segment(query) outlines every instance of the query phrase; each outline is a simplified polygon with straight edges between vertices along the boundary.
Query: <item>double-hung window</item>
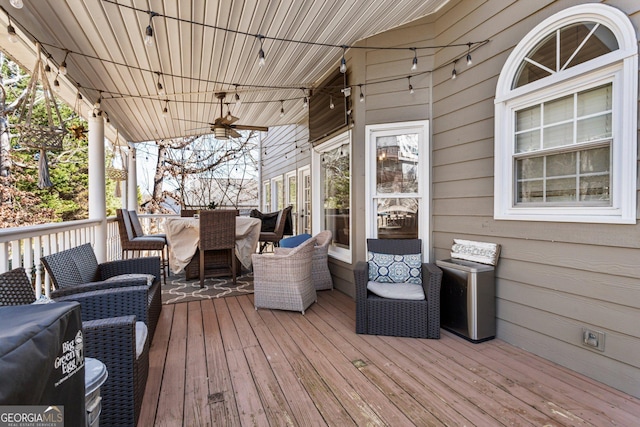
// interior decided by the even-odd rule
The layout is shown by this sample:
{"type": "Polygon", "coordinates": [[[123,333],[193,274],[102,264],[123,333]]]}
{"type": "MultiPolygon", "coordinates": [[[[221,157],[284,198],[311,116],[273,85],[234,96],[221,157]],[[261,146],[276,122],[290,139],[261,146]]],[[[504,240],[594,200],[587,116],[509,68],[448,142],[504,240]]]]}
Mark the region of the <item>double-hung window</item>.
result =
{"type": "Polygon", "coordinates": [[[634,30],[626,16],[616,9],[599,3],[573,7],[555,15],[543,22],[521,41],[506,62],[499,79],[496,97],[495,219],[577,222],[635,223],[636,194],[637,130],[637,43],[634,30]]]}

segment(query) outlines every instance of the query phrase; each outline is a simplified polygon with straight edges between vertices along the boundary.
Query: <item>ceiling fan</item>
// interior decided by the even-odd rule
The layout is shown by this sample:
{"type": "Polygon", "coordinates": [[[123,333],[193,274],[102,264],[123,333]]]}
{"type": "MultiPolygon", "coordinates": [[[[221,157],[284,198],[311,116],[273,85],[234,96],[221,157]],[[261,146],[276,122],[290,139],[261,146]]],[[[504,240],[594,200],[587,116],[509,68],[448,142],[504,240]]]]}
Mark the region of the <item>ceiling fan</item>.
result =
{"type": "Polygon", "coordinates": [[[223,108],[223,102],[226,96],[226,92],[219,92],[214,95],[220,100],[220,117],[216,119],[213,123],[207,123],[210,125],[215,137],[218,139],[229,139],[230,137],[237,138],[241,136],[236,130],[253,130],[267,132],[269,127],[233,124],[240,119],[230,114],[224,115],[223,108]]]}

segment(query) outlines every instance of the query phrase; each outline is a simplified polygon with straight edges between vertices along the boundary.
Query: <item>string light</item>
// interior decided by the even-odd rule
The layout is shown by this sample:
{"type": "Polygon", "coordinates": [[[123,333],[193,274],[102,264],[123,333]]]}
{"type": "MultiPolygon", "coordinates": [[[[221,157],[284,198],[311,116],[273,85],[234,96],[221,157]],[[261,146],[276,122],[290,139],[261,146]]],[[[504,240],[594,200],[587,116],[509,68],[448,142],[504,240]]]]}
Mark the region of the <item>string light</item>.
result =
{"type": "Polygon", "coordinates": [[[307,92],[305,88],[301,88],[301,91],[302,89],[304,95],[303,102],[303,108],[308,108],[309,104],[308,96],[307,92]]]}
{"type": "Polygon", "coordinates": [[[146,28],[145,33],[144,44],[149,47],[153,46],[154,42],[154,33],[152,25],[152,19],[156,16],[158,16],[158,13],[150,11],[149,14],[149,23],[147,27],[146,28]]]}
{"type": "Polygon", "coordinates": [[[362,84],[359,84],[359,93],[360,91],[359,100],[360,102],[364,102],[365,100],[365,98],[362,87],[362,84]]]}
{"type": "Polygon", "coordinates": [[[466,60],[467,66],[471,66],[472,64],[472,58],[470,52],[472,43],[470,41],[468,44],[468,52],[466,56],[466,60]]]}
{"type": "Polygon", "coordinates": [[[99,92],[99,96],[98,98],[94,104],[94,108],[96,109],[100,109],[101,107],[102,95],[102,91],[99,92]]]}
{"type": "Polygon", "coordinates": [[[412,61],[411,71],[416,71],[418,67],[417,48],[414,47],[410,49],[412,49],[414,53],[414,57],[412,61]]]}
{"type": "Polygon", "coordinates": [[[45,66],[45,72],[50,72],[52,71],[51,66],[47,63],[45,66]]]}
{"type": "Polygon", "coordinates": [[[158,95],[163,96],[166,94],[165,90],[160,80],[161,78],[161,74],[160,72],[156,72],[156,73],[158,77],[157,85],[158,95]]]}
{"type": "Polygon", "coordinates": [[[11,19],[9,18],[8,17],[9,22],[7,28],[7,37],[10,43],[15,43],[18,41],[18,37],[16,33],[15,29],[11,23],[11,19]]]}
{"type": "Polygon", "coordinates": [[[59,92],[60,88],[60,83],[58,79],[58,75],[57,74],[53,82],[54,91],[59,92]]]}
{"type": "Polygon", "coordinates": [[[236,92],[235,93],[235,103],[237,107],[240,107],[241,105],[241,99],[238,93],[238,84],[234,84],[236,92]]]}
{"type": "Polygon", "coordinates": [[[19,9],[23,8],[23,1],[21,0],[10,0],[10,3],[14,8],[19,9]]]}
{"type": "Polygon", "coordinates": [[[345,72],[346,74],[347,68],[345,55],[347,47],[348,46],[342,45],[343,53],[340,64],[340,72],[344,74],[345,72]]]}
{"type": "Polygon", "coordinates": [[[167,99],[165,99],[165,105],[162,111],[162,113],[163,117],[168,118],[169,114],[168,110],[168,106],[169,100],[167,99]]]}
{"type": "Polygon", "coordinates": [[[412,94],[412,96],[415,92],[413,87],[411,83],[411,76],[408,76],[408,80],[409,84],[408,86],[410,94],[412,94]]]}
{"type": "Polygon", "coordinates": [[[335,107],[335,105],[334,104],[332,95],[330,95],[330,100],[329,107],[332,111],[335,107]]]}
{"type": "Polygon", "coordinates": [[[67,50],[65,51],[65,55],[59,67],[59,74],[63,76],[65,76],[67,73],[67,65],[66,60],[70,52],[71,51],[67,50]]]}
{"type": "Polygon", "coordinates": [[[265,54],[263,48],[263,42],[264,36],[261,35],[257,35],[258,39],[260,43],[260,48],[258,56],[258,63],[259,67],[264,67],[265,63],[265,54]]]}
{"type": "Polygon", "coordinates": [[[230,110],[230,105],[229,103],[225,103],[225,104],[227,107],[227,113],[226,118],[229,122],[230,121],[234,118],[233,117],[230,110]]]}
{"type": "Polygon", "coordinates": [[[454,80],[457,78],[456,64],[457,61],[454,61],[453,64],[453,69],[451,75],[451,79],[454,80]]]}
{"type": "Polygon", "coordinates": [[[284,104],[283,106],[284,101],[282,100],[280,100],[281,106],[280,112],[280,116],[281,118],[283,117],[285,113],[284,108],[284,104]]]}

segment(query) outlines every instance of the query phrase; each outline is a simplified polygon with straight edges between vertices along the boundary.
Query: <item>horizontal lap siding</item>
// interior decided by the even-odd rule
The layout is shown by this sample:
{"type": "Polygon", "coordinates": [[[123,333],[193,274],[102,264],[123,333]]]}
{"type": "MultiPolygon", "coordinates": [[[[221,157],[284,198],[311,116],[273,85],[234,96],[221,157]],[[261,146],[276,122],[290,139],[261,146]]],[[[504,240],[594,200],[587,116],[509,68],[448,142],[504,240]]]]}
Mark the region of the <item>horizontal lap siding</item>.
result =
{"type": "MultiPolygon", "coordinates": [[[[491,42],[472,53],[474,62],[470,69],[463,60],[456,64],[458,78],[451,81],[452,59],[464,53],[443,49],[436,53],[433,79],[432,202],[434,251],[436,259],[449,257],[453,238],[463,238],[501,243],[502,250],[496,274],[497,297],[498,337],[636,396],[640,396],[640,333],[637,328],[640,311],[640,226],[630,225],[543,223],[520,221],[494,221],[493,216],[494,100],[497,78],[508,56],[519,40],[544,19],[563,9],[584,2],[571,0],[534,2],[490,0],[452,2],[437,16],[436,44],[462,43],[489,38],[491,42]],[[592,351],[580,345],[583,326],[605,332],[605,352],[592,351]]],[[[636,27],[640,27],[640,4],[636,1],[605,1],[627,13],[636,27]]]]}
{"type": "Polygon", "coordinates": [[[310,161],[310,145],[307,143],[308,139],[308,130],[306,123],[303,125],[292,125],[272,127],[266,136],[261,140],[262,179],[263,181],[279,176],[303,166],[308,165],[310,161]]]}

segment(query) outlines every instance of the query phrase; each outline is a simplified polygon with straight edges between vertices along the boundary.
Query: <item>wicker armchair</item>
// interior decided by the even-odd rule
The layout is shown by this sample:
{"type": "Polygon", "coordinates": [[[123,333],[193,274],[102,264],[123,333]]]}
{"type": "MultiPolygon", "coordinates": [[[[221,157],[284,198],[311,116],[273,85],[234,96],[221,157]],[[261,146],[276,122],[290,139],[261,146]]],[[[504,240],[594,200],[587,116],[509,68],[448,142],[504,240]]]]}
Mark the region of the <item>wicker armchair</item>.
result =
{"type": "Polygon", "coordinates": [[[128,211],[123,209],[117,209],[116,213],[122,250],[123,259],[127,252],[136,251],[158,251],[161,256],[161,264],[164,281],[166,284],[166,269],[168,257],[165,259],[165,249],[167,245],[166,237],[154,237],[150,236],[138,237],[135,236],[128,211]]]}
{"type": "Polygon", "coordinates": [[[312,259],[314,251],[315,239],[311,238],[286,254],[253,254],[252,258],[254,273],[254,304],[256,309],[263,308],[299,311],[303,314],[308,307],[317,300],[316,291],[311,278],[312,266],[312,259]]]}
{"type": "Polygon", "coordinates": [[[205,275],[210,277],[227,276],[232,276],[234,285],[236,284],[236,262],[235,247],[236,217],[239,211],[230,209],[228,210],[207,210],[201,212],[199,220],[200,224],[199,231],[200,236],[198,249],[200,288],[204,287],[205,275]]]}
{"type": "Polygon", "coordinates": [[[181,209],[180,214],[181,217],[194,217],[194,215],[198,214],[199,211],[194,209],[181,209]]]}
{"type": "Polygon", "coordinates": [[[153,336],[162,309],[160,282],[160,261],[158,257],[149,257],[115,261],[98,264],[95,254],[91,245],[87,243],[80,246],[45,256],[41,260],[47,271],[55,288],[51,293],[51,297],[55,299],[89,291],[134,286],[144,286],[146,290],[146,315],[138,315],[138,320],[145,321],[149,329],[150,338],[153,336]],[[149,274],[155,277],[150,287],[145,278],[125,278],[113,280],[117,276],[128,274],[149,274]]]}
{"type": "Polygon", "coordinates": [[[285,227],[287,220],[291,215],[292,206],[289,206],[278,212],[278,214],[274,231],[261,231],[259,239],[260,244],[260,248],[259,252],[262,253],[268,244],[271,243],[274,247],[278,246],[279,241],[282,239],[285,231],[285,227]]]}
{"type": "MultiPolygon", "coordinates": [[[[145,326],[137,321],[137,315],[145,315],[147,289],[145,285],[132,287],[99,290],[58,297],[55,302],[72,301],[79,301],[81,309],[85,356],[96,358],[107,366],[108,378],[101,387],[102,409],[100,420],[103,425],[135,426],[139,415],[149,368],[149,347],[150,337],[145,335],[145,326]],[[139,346],[141,351],[136,351],[136,339],[141,340],[139,346]]],[[[0,274],[0,305],[20,305],[29,304],[35,301],[34,289],[24,269],[19,268],[0,274]]]]}
{"type": "MultiPolygon", "coordinates": [[[[440,291],[442,272],[435,264],[422,263],[422,284],[426,300],[409,300],[385,298],[378,296],[367,289],[367,285],[369,278],[369,267],[367,262],[360,261],[356,264],[354,275],[356,287],[356,333],[361,334],[381,335],[436,339],[440,337],[440,291]]],[[[417,239],[367,239],[367,245],[370,252],[399,255],[421,253],[421,241],[417,239]]]]}
{"type": "MultiPolygon", "coordinates": [[[[332,240],[332,232],[329,230],[325,230],[314,236],[316,243],[312,260],[312,281],[316,290],[324,290],[333,289],[333,283],[331,274],[328,265],[328,252],[329,246],[332,240]]],[[[286,254],[293,250],[293,248],[287,248],[279,247],[274,249],[276,254],[286,254]]]]}

